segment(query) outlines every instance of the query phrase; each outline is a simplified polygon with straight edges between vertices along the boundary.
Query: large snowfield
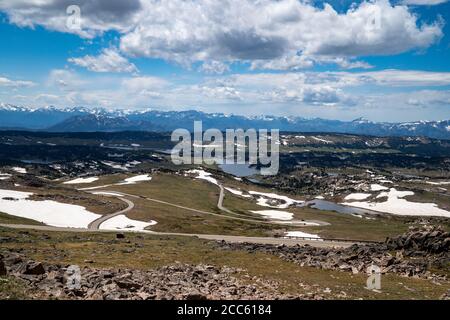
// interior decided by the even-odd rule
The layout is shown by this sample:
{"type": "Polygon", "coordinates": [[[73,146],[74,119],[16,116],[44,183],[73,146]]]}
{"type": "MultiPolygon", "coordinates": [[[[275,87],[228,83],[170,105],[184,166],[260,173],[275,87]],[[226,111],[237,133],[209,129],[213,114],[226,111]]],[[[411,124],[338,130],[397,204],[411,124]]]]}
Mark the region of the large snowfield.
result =
{"type": "Polygon", "coordinates": [[[85,207],[77,205],[61,203],[51,200],[37,201],[27,199],[34,193],[0,189],[0,211],[8,214],[24,218],[35,220],[51,226],[61,227],[82,228],[87,228],[90,223],[102,216],[88,211],[85,207]]]}
{"type": "Polygon", "coordinates": [[[450,217],[450,212],[439,208],[435,203],[422,203],[409,201],[402,198],[414,195],[414,192],[410,191],[399,191],[392,187],[389,191],[382,192],[375,197],[378,199],[387,197],[386,201],[378,202],[357,201],[351,202],[345,202],[341,204],[351,206],[382,212],[390,213],[396,215],[419,216],[429,216],[450,217]]]}

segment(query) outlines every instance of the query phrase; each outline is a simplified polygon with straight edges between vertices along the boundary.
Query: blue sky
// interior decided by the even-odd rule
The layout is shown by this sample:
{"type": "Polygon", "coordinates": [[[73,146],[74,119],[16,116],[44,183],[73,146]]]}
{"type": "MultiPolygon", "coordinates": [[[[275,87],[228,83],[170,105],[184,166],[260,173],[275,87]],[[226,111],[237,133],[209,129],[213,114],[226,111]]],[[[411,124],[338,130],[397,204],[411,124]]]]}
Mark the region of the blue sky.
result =
{"type": "Polygon", "coordinates": [[[221,112],[250,115],[263,114],[285,115],[350,120],[361,116],[375,121],[441,120],[450,118],[450,0],[380,0],[368,1],[228,0],[215,2],[199,0],[173,1],[141,0],[124,1],[114,0],[43,0],[38,2],[30,0],[0,0],[0,102],[33,107],[52,105],[59,107],[79,106],[136,109],[151,108],[165,110],[195,109],[207,112],[221,112]],[[68,5],[78,5],[80,17],[66,12],[68,5]]]}

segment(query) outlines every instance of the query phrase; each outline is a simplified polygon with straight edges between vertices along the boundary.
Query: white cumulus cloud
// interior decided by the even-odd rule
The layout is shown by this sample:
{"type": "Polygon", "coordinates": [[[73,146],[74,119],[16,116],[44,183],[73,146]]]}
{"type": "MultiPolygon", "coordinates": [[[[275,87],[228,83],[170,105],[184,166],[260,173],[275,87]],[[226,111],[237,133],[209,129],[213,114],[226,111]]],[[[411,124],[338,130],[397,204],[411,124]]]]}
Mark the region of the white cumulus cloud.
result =
{"type": "Polygon", "coordinates": [[[122,37],[120,47],[125,52],[132,55],[148,57],[155,57],[187,64],[197,61],[211,60],[226,61],[258,61],[253,67],[260,65],[264,68],[298,69],[309,65],[313,56],[353,57],[369,55],[387,55],[430,46],[442,37],[441,22],[419,25],[415,14],[411,13],[406,5],[393,6],[386,0],[379,0],[372,2],[363,2],[344,13],[338,13],[330,4],[325,4],[323,8],[314,7],[309,3],[292,0],[273,1],[269,0],[253,1],[248,0],[206,1],[173,1],[150,1],[145,7],[148,13],[138,21],[136,28],[122,37]]]}
{"type": "Polygon", "coordinates": [[[200,66],[199,71],[209,74],[222,74],[225,72],[229,71],[230,69],[228,65],[219,61],[206,61],[200,66]]]}
{"type": "Polygon", "coordinates": [[[449,0],[405,0],[401,3],[408,5],[428,5],[430,6],[434,5],[438,5],[446,2],[449,0]]]}
{"type": "MultiPolygon", "coordinates": [[[[250,63],[251,68],[297,70],[321,62],[338,63],[342,68],[367,67],[364,63],[352,60],[361,56],[374,55],[392,55],[412,50],[428,48],[442,37],[442,21],[419,23],[417,15],[405,4],[392,5],[388,0],[368,0],[352,6],[345,12],[339,12],[328,3],[316,8],[311,1],[287,0],[224,0],[220,1],[202,0],[163,0],[131,1],[111,0],[77,1],[81,11],[79,31],[67,28],[66,8],[73,2],[68,0],[2,0],[0,4],[0,10],[6,12],[10,22],[22,26],[32,27],[40,25],[52,30],[74,33],[89,39],[111,29],[120,33],[120,49],[124,54],[139,57],[158,58],[188,66],[196,62],[205,62],[204,70],[208,72],[227,71],[223,66],[236,61],[250,63]],[[328,60],[323,57],[334,58],[328,60]]],[[[433,3],[441,0],[405,0],[411,2],[433,3]]]]}
{"type": "Polygon", "coordinates": [[[124,57],[115,49],[111,48],[106,48],[108,49],[104,49],[100,55],[96,56],[87,55],[83,57],[73,58],[69,58],[68,61],[76,65],[87,68],[88,70],[96,72],[105,72],[128,73],[137,72],[137,68],[134,64],[130,62],[124,57]]]}
{"type": "Polygon", "coordinates": [[[8,78],[0,76],[0,86],[11,87],[15,88],[22,87],[30,87],[34,85],[35,85],[35,83],[31,81],[17,80],[12,80],[8,78]]]}

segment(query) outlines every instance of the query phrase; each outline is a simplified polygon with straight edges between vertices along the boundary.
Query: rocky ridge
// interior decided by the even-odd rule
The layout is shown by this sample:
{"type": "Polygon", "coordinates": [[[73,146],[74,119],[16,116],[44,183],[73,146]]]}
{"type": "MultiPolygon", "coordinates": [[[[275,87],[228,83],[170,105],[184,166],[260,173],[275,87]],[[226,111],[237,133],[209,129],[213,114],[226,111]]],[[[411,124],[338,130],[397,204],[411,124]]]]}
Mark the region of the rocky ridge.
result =
{"type": "Polygon", "coordinates": [[[446,280],[446,276],[433,273],[429,270],[431,266],[448,270],[450,262],[450,233],[445,231],[441,228],[425,227],[421,229],[413,228],[408,232],[402,235],[388,239],[383,243],[363,244],[365,245],[356,244],[344,249],[334,248],[318,248],[307,245],[300,246],[272,245],[245,243],[227,243],[223,241],[217,243],[218,247],[225,250],[244,250],[248,252],[263,252],[273,254],[285,260],[304,266],[310,266],[323,269],[347,271],[355,274],[360,273],[365,273],[368,267],[375,265],[380,267],[382,273],[395,273],[404,276],[425,278],[437,280],[446,280]]]}

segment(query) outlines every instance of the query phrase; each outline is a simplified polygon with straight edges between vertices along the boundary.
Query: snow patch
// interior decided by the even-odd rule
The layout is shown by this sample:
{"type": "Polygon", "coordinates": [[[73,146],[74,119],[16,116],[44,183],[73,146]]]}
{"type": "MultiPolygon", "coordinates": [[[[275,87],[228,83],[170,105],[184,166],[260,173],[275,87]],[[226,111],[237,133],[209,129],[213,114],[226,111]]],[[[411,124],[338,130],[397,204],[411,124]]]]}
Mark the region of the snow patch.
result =
{"type": "Polygon", "coordinates": [[[28,171],[24,168],[20,167],[12,167],[12,170],[22,174],[26,174],[27,172],[28,171]]]}
{"type": "Polygon", "coordinates": [[[271,219],[282,220],[286,221],[287,220],[292,220],[293,218],[293,213],[288,212],[284,211],[274,210],[250,210],[250,212],[261,215],[263,216],[271,219]]]}
{"type": "Polygon", "coordinates": [[[434,182],[430,181],[426,181],[427,184],[434,185],[450,185],[450,181],[434,182]]]}
{"type": "Polygon", "coordinates": [[[118,183],[115,185],[123,185],[136,184],[137,182],[148,181],[152,180],[152,177],[147,174],[143,175],[140,175],[128,178],[125,179],[124,182],[118,183]]]}
{"type": "Polygon", "coordinates": [[[399,191],[392,187],[389,191],[380,193],[376,198],[380,198],[387,197],[387,200],[383,202],[345,202],[341,204],[351,206],[367,209],[394,214],[394,215],[417,216],[437,216],[450,218],[450,212],[439,208],[435,203],[422,203],[409,201],[402,198],[406,196],[414,195],[414,192],[410,191],[399,191]]]}
{"type": "Polygon", "coordinates": [[[27,199],[34,193],[0,189],[0,211],[12,215],[24,218],[35,220],[51,226],[77,228],[87,228],[89,223],[101,217],[101,215],[90,212],[84,207],[77,205],[61,203],[51,200],[37,201],[27,199]]]}
{"type": "Polygon", "coordinates": [[[96,177],[88,177],[84,178],[76,178],[76,179],[64,182],[63,184],[82,184],[91,183],[96,181],[100,178],[96,177]]]}
{"type": "Polygon", "coordinates": [[[321,239],[318,235],[314,234],[312,234],[300,231],[288,231],[290,232],[285,232],[285,237],[302,238],[311,238],[319,240],[321,240],[321,239]]]}
{"type": "Polygon", "coordinates": [[[119,193],[112,192],[106,191],[99,191],[97,192],[92,192],[92,194],[99,195],[111,196],[118,197],[122,197],[123,195],[119,193]]]}
{"type": "Polygon", "coordinates": [[[333,141],[323,139],[318,137],[312,136],[311,138],[315,140],[321,142],[329,144],[327,143],[333,143],[333,141]]]}
{"type": "Polygon", "coordinates": [[[115,230],[138,231],[146,231],[145,228],[157,224],[157,222],[153,220],[149,222],[145,222],[131,219],[123,215],[118,215],[111,218],[102,223],[99,227],[100,230],[115,230]]]}
{"type": "Polygon", "coordinates": [[[202,170],[198,169],[194,169],[192,170],[186,171],[186,173],[191,174],[197,174],[197,175],[196,179],[200,179],[205,180],[212,183],[216,185],[219,185],[218,181],[210,175],[212,174],[202,170]]]}
{"type": "Polygon", "coordinates": [[[304,201],[297,200],[289,198],[290,197],[280,195],[273,193],[265,193],[253,191],[248,191],[252,195],[257,195],[261,196],[257,199],[257,204],[261,206],[271,207],[274,208],[285,209],[292,205],[297,204],[303,203],[304,201]],[[283,201],[284,203],[278,205],[274,205],[270,204],[270,200],[275,200],[273,199],[283,201]]]}
{"type": "Polygon", "coordinates": [[[225,191],[226,190],[235,195],[241,196],[247,198],[251,198],[251,196],[250,195],[242,194],[244,193],[240,190],[234,189],[227,187],[225,187],[225,191]]]}
{"type": "Polygon", "coordinates": [[[371,184],[371,188],[370,186],[371,191],[376,191],[386,190],[390,189],[386,187],[379,184],[371,184]]]}
{"type": "Polygon", "coordinates": [[[114,162],[108,161],[102,161],[103,164],[113,168],[116,169],[126,171],[128,171],[128,168],[125,164],[125,166],[114,162]]]}
{"type": "Polygon", "coordinates": [[[362,200],[366,199],[371,196],[371,194],[365,193],[353,193],[348,195],[343,199],[346,200],[362,200]]]}
{"type": "Polygon", "coordinates": [[[7,173],[0,173],[0,180],[8,180],[12,175],[7,173]]]}

